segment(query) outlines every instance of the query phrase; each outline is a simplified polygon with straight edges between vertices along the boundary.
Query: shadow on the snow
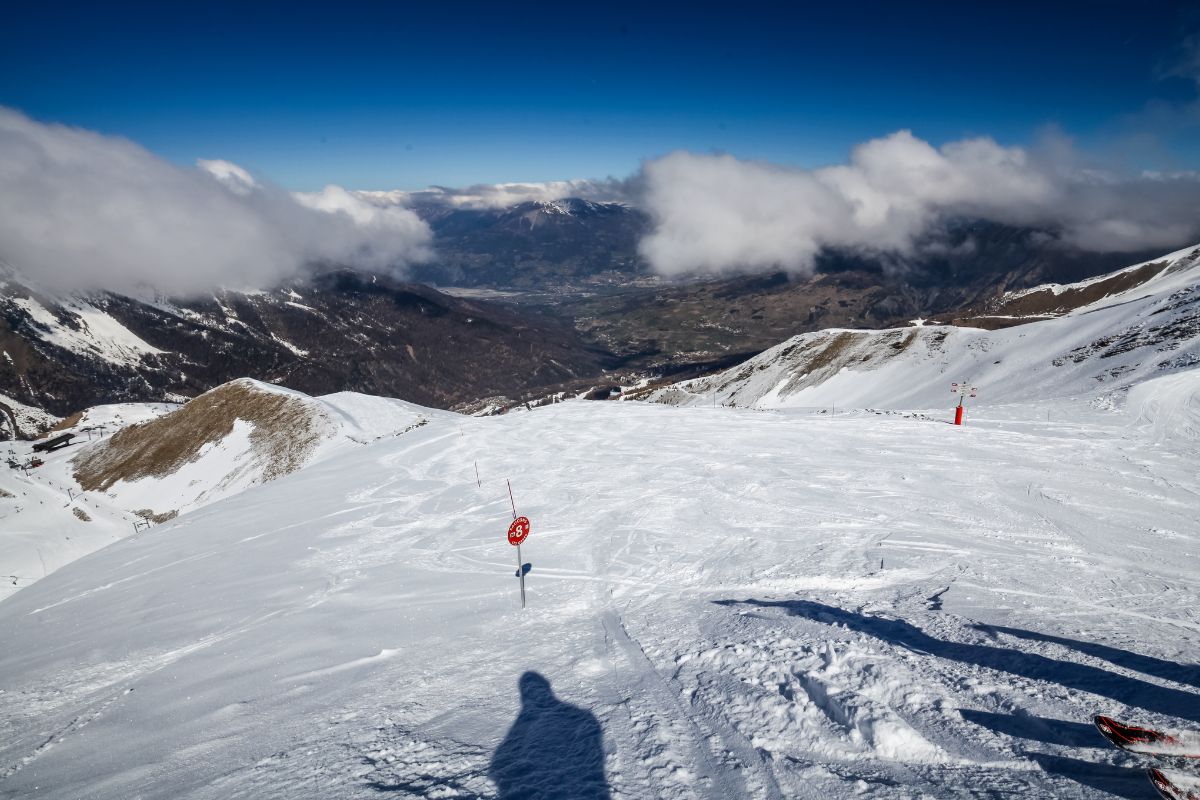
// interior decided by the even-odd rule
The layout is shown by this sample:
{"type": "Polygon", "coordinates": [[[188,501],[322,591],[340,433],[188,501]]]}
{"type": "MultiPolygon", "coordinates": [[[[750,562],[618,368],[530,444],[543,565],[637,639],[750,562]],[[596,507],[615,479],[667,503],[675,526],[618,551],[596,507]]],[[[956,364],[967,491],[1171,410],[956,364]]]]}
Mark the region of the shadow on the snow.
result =
{"type": "MultiPolygon", "coordinates": [[[[1095,748],[1110,751],[1110,747],[1092,724],[1064,721],[1020,713],[1011,715],[964,709],[959,709],[963,719],[1004,735],[1016,738],[1075,748],[1095,748]]],[[[1158,796],[1140,770],[1018,749],[1021,755],[1034,761],[1047,773],[1062,776],[1085,786],[1132,800],[1149,800],[1158,796]]]]}
{"type": "Polygon", "coordinates": [[[489,777],[496,783],[500,800],[538,800],[542,798],[575,798],[593,800],[607,800],[610,796],[604,769],[604,756],[601,725],[592,713],[560,700],[555,696],[547,679],[537,672],[525,672],[519,680],[521,710],[493,757],[489,769],[489,777]]]}
{"type": "Polygon", "coordinates": [[[1099,733],[1093,724],[1058,720],[1025,714],[1000,714],[969,709],[959,709],[963,719],[998,733],[1011,737],[1077,748],[1109,749],[1109,745],[1099,733]]]}
{"type": "Polygon", "coordinates": [[[1088,787],[1129,800],[1157,800],[1158,794],[1141,769],[1121,767],[1040,753],[1023,753],[1025,757],[1032,759],[1047,773],[1061,776],[1088,787]]]}
{"type": "Polygon", "coordinates": [[[1023,639],[1055,643],[1110,662],[1124,668],[1195,687],[1200,687],[1200,666],[1181,664],[1105,645],[1001,626],[979,624],[974,627],[987,633],[1000,633],[1023,639]]]}
{"type": "Polygon", "coordinates": [[[980,666],[1030,679],[1054,682],[1067,687],[1096,694],[1128,705],[1194,721],[1200,721],[1200,695],[1158,685],[1084,664],[1061,661],[1040,655],[991,645],[963,643],[936,639],[906,621],[865,615],[807,600],[767,601],[748,599],[713,601],[719,605],[734,606],[778,607],[790,614],[829,624],[837,624],[916,651],[947,659],[980,666]]]}

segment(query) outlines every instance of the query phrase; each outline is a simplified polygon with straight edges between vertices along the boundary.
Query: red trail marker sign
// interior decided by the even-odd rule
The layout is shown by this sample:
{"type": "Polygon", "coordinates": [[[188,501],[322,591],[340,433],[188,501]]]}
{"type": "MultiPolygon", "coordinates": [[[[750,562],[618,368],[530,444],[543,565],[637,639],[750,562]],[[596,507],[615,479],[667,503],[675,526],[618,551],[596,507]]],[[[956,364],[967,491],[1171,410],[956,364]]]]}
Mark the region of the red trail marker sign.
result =
{"type": "Polygon", "coordinates": [[[521,516],[514,520],[511,524],[508,529],[507,535],[510,545],[518,546],[528,537],[530,530],[530,523],[527,517],[521,516]]]}

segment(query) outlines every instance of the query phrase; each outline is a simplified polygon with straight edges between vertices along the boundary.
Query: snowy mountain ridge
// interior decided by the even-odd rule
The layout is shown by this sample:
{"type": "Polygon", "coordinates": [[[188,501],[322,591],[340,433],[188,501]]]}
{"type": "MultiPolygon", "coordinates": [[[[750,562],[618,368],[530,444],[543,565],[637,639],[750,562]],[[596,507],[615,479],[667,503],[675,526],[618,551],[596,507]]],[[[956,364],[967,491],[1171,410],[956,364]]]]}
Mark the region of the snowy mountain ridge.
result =
{"type": "Polygon", "coordinates": [[[34,297],[13,297],[8,300],[14,307],[27,314],[38,338],[48,343],[79,354],[95,357],[119,366],[137,366],[145,356],[158,355],[164,352],[142,340],[103,309],[81,297],[74,297],[61,301],[59,314],[53,313],[34,297]],[[64,311],[71,323],[64,323],[64,311]]]}
{"type": "Polygon", "coordinates": [[[269,291],[219,291],[197,299],[167,298],[150,293],[137,297],[101,292],[63,296],[14,278],[0,280],[0,392],[21,403],[64,417],[88,406],[127,401],[178,402],[245,375],[317,395],[342,390],[401,397],[430,406],[445,407],[510,388],[512,373],[522,374],[534,385],[552,386],[600,372],[602,358],[563,323],[484,302],[453,297],[430,288],[348,270],[333,270],[269,291]]]}
{"type": "Polygon", "coordinates": [[[1058,299],[1089,292],[1099,295],[1020,325],[994,330],[957,326],[929,325],[881,330],[830,329],[798,335],[727,371],[642,393],[638,398],[673,405],[727,405],[757,408],[831,408],[932,409],[946,406],[951,382],[964,382],[979,387],[979,403],[1025,402],[1041,398],[1084,396],[1103,402],[1119,402],[1130,385],[1200,365],[1200,245],[1099,278],[1066,286],[1040,288],[1007,296],[1005,303],[1052,292],[1058,299]],[[1120,285],[1131,275],[1141,276],[1131,285],[1120,285]],[[1117,288],[1105,293],[1106,283],[1117,288]]]}
{"type": "Polygon", "coordinates": [[[57,423],[61,419],[38,408],[23,404],[5,394],[0,394],[0,441],[33,437],[57,423]]]}
{"type": "MultiPolygon", "coordinates": [[[[1029,295],[1047,291],[1056,295],[1066,294],[1148,270],[1151,276],[1142,282],[1143,286],[1152,289],[1159,280],[1169,274],[1193,268],[1195,264],[1196,253],[1200,246],[1190,246],[1154,259],[1131,265],[1122,269],[1080,281],[1067,284],[1050,283],[1024,289],[1005,292],[1001,299],[1002,305],[1029,295]]],[[[1121,290],[1117,295],[1125,294],[1128,290],[1121,290]]]]}

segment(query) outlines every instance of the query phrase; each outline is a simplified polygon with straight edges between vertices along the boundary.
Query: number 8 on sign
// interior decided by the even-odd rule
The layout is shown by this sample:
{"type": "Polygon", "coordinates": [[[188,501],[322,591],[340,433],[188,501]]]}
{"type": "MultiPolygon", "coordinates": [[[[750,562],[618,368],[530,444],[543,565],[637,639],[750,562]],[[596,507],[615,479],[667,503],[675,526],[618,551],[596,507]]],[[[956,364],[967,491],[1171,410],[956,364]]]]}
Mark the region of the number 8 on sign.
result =
{"type": "Polygon", "coordinates": [[[518,546],[526,539],[530,532],[530,523],[527,517],[522,516],[515,519],[511,524],[508,530],[507,535],[510,545],[518,546]]]}

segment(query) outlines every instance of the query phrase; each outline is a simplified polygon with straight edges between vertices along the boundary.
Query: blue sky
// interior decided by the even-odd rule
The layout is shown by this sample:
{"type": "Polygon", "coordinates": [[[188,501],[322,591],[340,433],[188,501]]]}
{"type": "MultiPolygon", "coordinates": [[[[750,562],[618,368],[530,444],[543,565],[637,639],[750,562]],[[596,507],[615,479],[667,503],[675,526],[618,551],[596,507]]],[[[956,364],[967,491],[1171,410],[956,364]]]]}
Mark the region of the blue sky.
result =
{"type": "Polygon", "coordinates": [[[602,3],[427,4],[301,4],[26,4],[5,10],[5,46],[0,52],[0,102],[37,118],[125,136],[180,164],[211,157],[235,161],[291,189],[315,189],[328,183],[381,189],[629,175],[642,161],[680,148],[811,167],[843,160],[855,143],[904,128],[934,143],[987,134],[1006,144],[1030,144],[1049,126],[1059,128],[1089,150],[1144,168],[1200,168],[1195,81],[1171,73],[1200,26],[1196,3],[900,4],[827,3],[811,8],[731,3],[724,6],[602,3]]]}

